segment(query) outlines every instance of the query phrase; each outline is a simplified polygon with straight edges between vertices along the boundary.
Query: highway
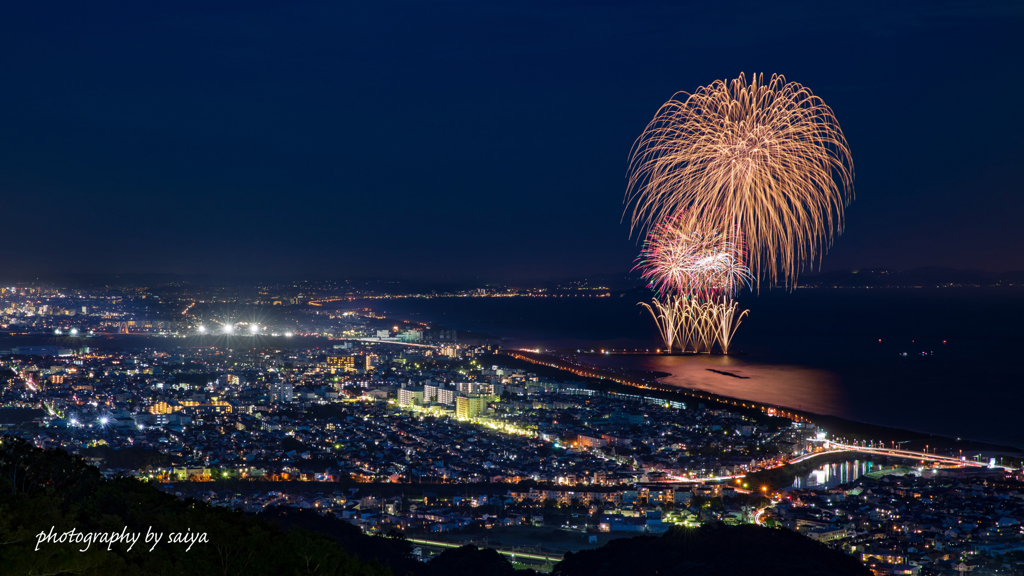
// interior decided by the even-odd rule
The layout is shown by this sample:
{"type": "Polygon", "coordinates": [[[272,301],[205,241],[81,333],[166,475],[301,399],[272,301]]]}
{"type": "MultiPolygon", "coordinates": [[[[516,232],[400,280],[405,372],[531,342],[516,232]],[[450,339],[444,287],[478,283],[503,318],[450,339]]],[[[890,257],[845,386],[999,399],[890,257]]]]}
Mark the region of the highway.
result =
{"type": "MultiPolygon", "coordinates": [[[[503,555],[541,561],[556,563],[564,558],[559,555],[535,554],[510,550],[495,548],[496,551],[503,555]]],[[[444,548],[459,548],[465,544],[415,539],[409,538],[407,542],[426,546],[444,548]]]]}

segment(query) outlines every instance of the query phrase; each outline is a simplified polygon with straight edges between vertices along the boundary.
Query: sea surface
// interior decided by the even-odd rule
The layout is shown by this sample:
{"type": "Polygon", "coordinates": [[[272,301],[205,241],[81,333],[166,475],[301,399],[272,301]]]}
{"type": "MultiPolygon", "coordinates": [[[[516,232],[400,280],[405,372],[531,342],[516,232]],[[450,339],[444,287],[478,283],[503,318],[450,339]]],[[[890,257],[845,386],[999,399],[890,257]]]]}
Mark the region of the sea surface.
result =
{"type": "Polygon", "coordinates": [[[947,288],[943,289],[799,289],[793,292],[775,290],[741,296],[740,303],[751,311],[736,334],[731,356],[672,356],[600,354],[600,349],[660,347],[653,320],[637,303],[646,296],[640,292],[605,298],[442,298],[362,301],[354,304],[401,318],[504,337],[508,345],[527,348],[595,350],[588,358],[595,363],[667,372],[665,383],[702,389],[739,398],[757,400],[871,423],[1024,448],[1024,288],[947,288]]]}

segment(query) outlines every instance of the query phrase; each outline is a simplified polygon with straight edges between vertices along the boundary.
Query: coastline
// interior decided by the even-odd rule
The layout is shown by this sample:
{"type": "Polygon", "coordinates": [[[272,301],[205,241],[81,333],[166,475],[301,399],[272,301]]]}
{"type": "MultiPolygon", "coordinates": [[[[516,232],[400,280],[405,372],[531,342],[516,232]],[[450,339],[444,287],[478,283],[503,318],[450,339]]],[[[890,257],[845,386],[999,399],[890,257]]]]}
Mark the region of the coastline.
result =
{"type": "Polygon", "coordinates": [[[635,355],[628,351],[654,352],[662,343],[648,314],[636,305],[639,293],[622,297],[583,299],[543,298],[443,298],[362,302],[386,317],[418,319],[439,328],[487,332],[500,338],[502,347],[596,355],[580,359],[598,364],[670,372],[666,383],[709,391],[730,397],[772,403],[812,413],[953,438],[963,437],[994,445],[1024,448],[1024,429],[1016,425],[1024,398],[1012,361],[1024,343],[1024,337],[1008,323],[988,327],[986,318],[1008,318],[1024,313],[1021,290],[948,288],[928,290],[864,289],[824,289],[768,292],[743,297],[740,302],[751,309],[727,358],[717,355],[635,355]],[[752,378],[740,380],[704,370],[709,367],[752,378]]]}
{"type": "Polygon", "coordinates": [[[875,441],[897,445],[906,449],[970,457],[980,454],[988,457],[1000,455],[1016,458],[1024,458],[1024,448],[962,438],[957,438],[897,427],[881,425],[779,405],[728,396],[661,382],[669,373],[632,369],[615,369],[582,363],[572,364],[554,355],[515,350],[501,350],[503,354],[516,359],[593,380],[609,382],[623,388],[622,393],[637,393],[636,388],[666,400],[675,396],[680,400],[716,405],[732,410],[761,412],[770,416],[777,416],[809,422],[828,431],[832,436],[852,441],[875,441]]]}

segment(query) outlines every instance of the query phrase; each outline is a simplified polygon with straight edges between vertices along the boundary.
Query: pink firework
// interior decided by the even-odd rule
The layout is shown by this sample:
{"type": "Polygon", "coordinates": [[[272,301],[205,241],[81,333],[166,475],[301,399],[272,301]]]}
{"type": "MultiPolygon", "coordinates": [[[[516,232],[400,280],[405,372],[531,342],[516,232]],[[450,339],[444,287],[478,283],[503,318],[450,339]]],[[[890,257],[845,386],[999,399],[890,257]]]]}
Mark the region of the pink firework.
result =
{"type": "Polygon", "coordinates": [[[732,295],[743,285],[749,286],[752,276],[745,265],[742,241],[737,246],[724,231],[705,226],[689,211],[655,225],[649,234],[635,268],[642,271],[642,276],[649,284],[651,288],[662,294],[709,296],[716,294],[732,295]]]}

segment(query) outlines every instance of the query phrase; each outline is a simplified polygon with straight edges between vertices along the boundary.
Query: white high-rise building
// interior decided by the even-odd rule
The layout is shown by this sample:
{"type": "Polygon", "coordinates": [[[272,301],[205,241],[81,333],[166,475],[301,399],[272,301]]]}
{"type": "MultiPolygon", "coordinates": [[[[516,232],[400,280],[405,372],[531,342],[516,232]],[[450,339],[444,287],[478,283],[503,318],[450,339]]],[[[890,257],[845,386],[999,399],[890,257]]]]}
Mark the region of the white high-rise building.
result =
{"type": "Polygon", "coordinates": [[[406,387],[399,389],[398,394],[399,406],[424,405],[424,387],[406,387]]]}
{"type": "Polygon", "coordinates": [[[281,381],[271,382],[270,389],[273,402],[289,403],[293,402],[293,385],[291,382],[281,381]]]}

